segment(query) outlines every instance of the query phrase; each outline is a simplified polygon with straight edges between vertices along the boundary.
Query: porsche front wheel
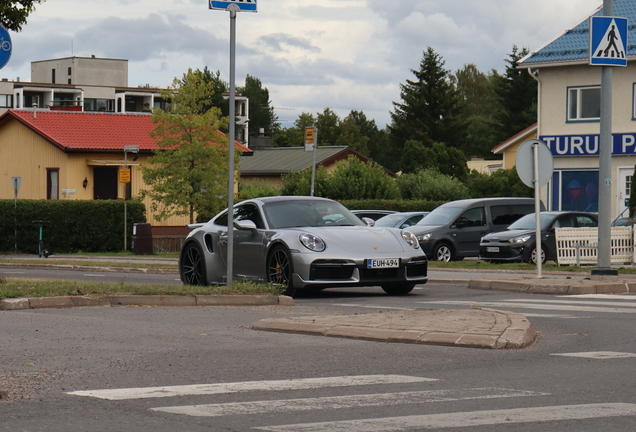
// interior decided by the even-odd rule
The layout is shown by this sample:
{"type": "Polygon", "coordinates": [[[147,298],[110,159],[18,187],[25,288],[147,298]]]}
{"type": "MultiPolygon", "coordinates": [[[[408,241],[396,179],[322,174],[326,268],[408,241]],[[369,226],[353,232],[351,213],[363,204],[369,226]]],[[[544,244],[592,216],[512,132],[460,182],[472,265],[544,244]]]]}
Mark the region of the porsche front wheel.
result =
{"type": "Polygon", "coordinates": [[[293,268],[290,254],[286,248],[282,246],[275,246],[269,254],[267,261],[267,272],[268,282],[280,286],[280,294],[284,295],[293,296],[294,292],[292,277],[293,268]]]}
{"type": "Polygon", "coordinates": [[[207,279],[205,273],[205,267],[203,254],[200,247],[195,243],[189,243],[184,249],[181,255],[180,262],[180,274],[182,282],[187,285],[207,285],[207,279]]]}

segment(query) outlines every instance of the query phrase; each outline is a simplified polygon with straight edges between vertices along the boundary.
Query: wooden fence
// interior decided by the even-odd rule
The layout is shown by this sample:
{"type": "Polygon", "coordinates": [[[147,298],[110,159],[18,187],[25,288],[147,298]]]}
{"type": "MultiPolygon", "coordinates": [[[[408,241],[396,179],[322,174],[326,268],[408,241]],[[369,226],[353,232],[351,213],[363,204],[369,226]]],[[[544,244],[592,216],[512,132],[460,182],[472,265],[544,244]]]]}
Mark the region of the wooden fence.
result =
{"type": "MultiPolygon", "coordinates": [[[[556,228],[557,265],[566,265],[597,264],[598,242],[598,228],[556,228]]],[[[636,257],[634,251],[634,232],[632,227],[611,227],[611,264],[615,265],[626,264],[631,264],[636,262],[636,257]]]]}

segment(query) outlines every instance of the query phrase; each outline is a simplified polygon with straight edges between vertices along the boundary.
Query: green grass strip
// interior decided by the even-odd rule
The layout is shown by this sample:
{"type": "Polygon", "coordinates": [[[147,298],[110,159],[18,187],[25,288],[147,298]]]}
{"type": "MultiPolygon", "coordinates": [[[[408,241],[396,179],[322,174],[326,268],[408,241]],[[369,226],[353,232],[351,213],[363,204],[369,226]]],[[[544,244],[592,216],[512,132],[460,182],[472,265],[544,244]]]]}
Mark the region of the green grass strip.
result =
{"type": "Polygon", "coordinates": [[[95,296],[124,295],[203,295],[226,294],[265,294],[278,295],[278,288],[271,284],[258,284],[246,281],[234,280],[230,291],[225,285],[200,286],[176,285],[155,285],[124,283],[87,282],[67,280],[35,279],[7,278],[0,277],[0,299],[31,297],[75,296],[86,295],[95,296]]]}

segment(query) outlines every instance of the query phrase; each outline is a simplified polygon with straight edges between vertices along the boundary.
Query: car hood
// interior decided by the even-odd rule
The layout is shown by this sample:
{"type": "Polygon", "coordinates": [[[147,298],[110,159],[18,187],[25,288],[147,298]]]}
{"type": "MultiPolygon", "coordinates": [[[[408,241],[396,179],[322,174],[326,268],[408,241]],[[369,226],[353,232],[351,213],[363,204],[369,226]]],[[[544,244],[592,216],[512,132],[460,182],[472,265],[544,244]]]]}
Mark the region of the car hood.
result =
{"type": "Polygon", "coordinates": [[[384,228],[361,226],[335,227],[323,227],[301,228],[293,229],[300,234],[304,232],[314,234],[321,238],[326,244],[328,249],[337,249],[348,252],[357,253],[363,252],[374,253],[390,253],[403,252],[406,250],[413,250],[401,236],[401,230],[392,228],[384,228]]]}
{"type": "Polygon", "coordinates": [[[418,235],[429,233],[437,230],[445,226],[443,225],[415,225],[408,228],[408,231],[412,232],[414,234],[420,236],[418,235]]]}
{"type": "Polygon", "coordinates": [[[490,233],[484,236],[483,239],[491,241],[496,240],[508,240],[517,237],[525,235],[534,235],[535,230],[507,230],[505,231],[490,233]]]}

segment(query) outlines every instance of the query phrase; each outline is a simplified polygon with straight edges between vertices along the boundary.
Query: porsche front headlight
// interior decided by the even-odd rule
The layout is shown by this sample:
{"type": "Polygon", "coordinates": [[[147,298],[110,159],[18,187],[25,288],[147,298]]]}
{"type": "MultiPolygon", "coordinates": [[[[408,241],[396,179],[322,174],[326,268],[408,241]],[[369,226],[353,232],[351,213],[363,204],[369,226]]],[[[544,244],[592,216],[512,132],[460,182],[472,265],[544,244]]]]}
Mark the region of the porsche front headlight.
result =
{"type": "Polygon", "coordinates": [[[402,238],[411,246],[415,249],[419,249],[419,243],[417,238],[414,234],[409,231],[404,230],[400,233],[402,234],[402,238]]]}
{"type": "Polygon", "coordinates": [[[301,243],[308,249],[312,251],[318,252],[322,252],[326,249],[326,245],[324,241],[319,237],[313,234],[302,233],[299,238],[301,243]]]}

